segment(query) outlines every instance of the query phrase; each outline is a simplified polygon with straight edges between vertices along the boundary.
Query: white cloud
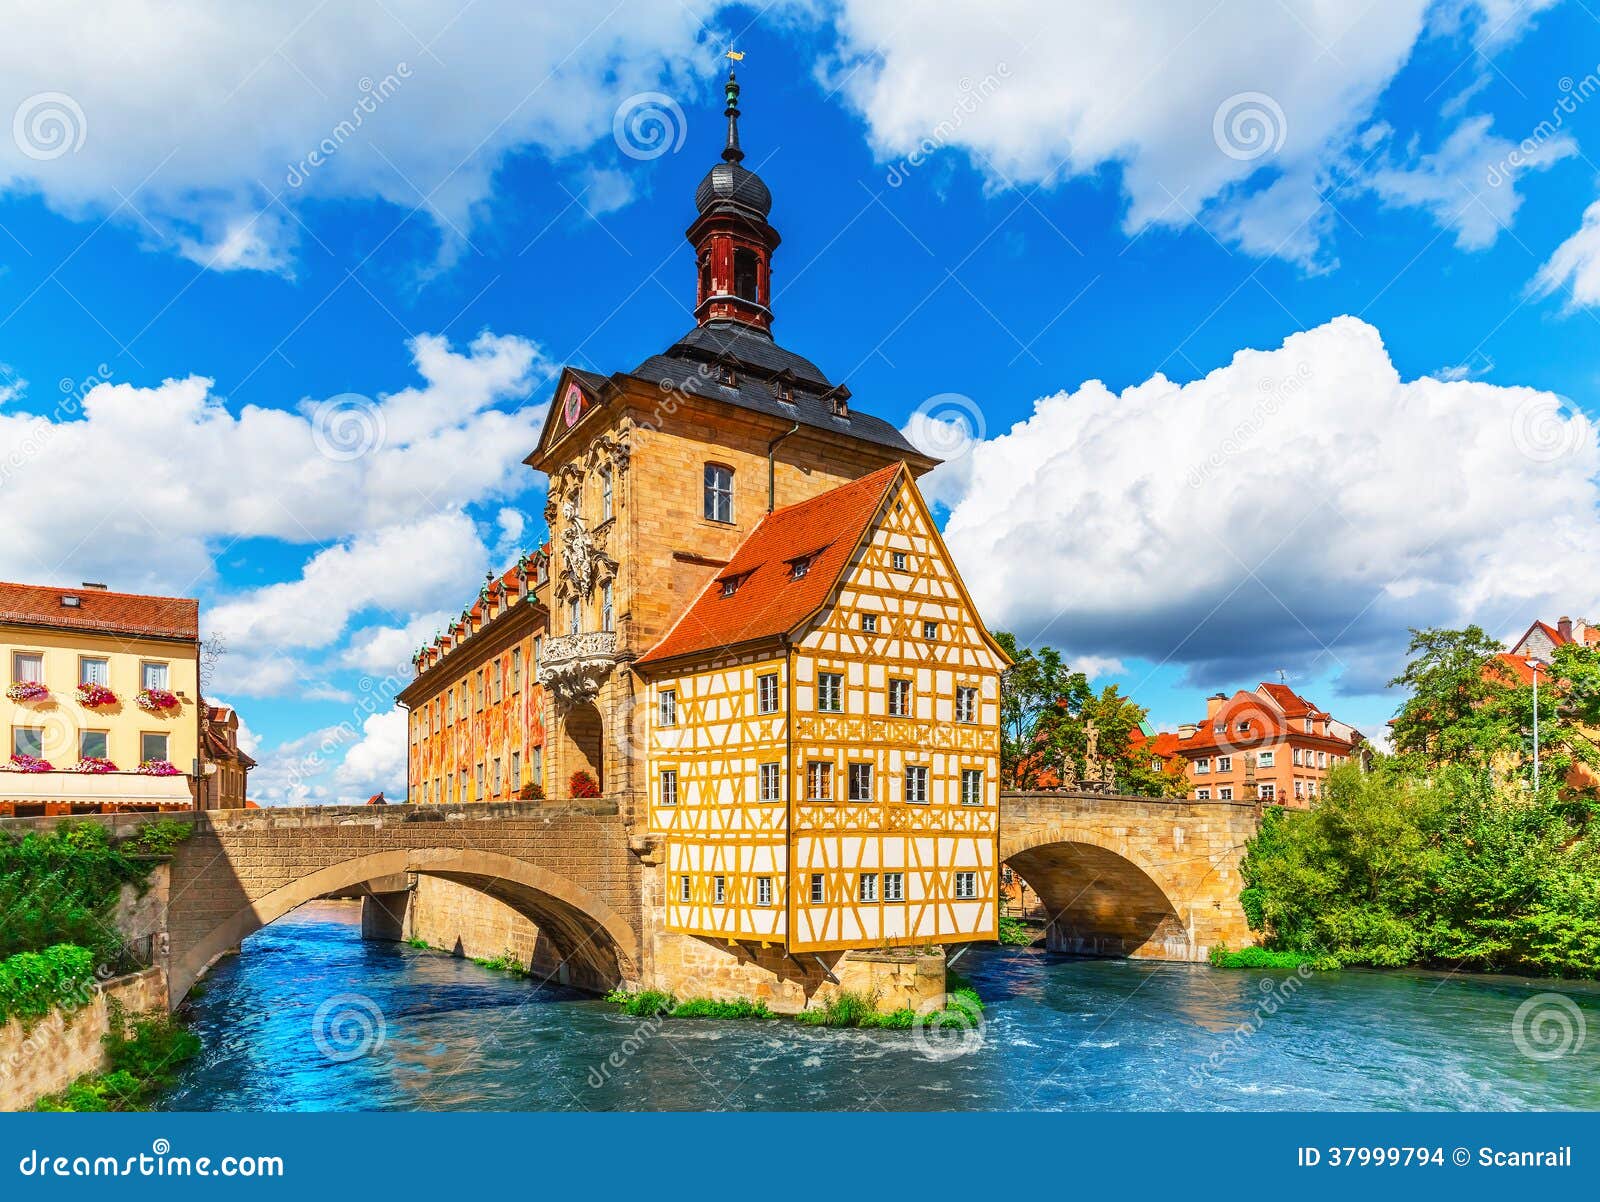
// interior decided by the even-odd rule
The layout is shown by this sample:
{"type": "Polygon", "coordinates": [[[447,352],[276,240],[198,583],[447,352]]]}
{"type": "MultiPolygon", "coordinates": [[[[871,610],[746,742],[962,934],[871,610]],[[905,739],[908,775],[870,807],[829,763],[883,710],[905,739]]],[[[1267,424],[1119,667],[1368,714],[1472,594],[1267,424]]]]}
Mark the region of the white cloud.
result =
{"type": "MultiPolygon", "coordinates": [[[[438,633],[457,615],[458,611],[435,610],[421,614],[402,625],[373,625],[356,632],[338,658],[342,665],[378,676],[412,672],[411,658],[419,647],[438,633]]],[[[469,600],[470,578],[464,577],[458,584],[456,591],[460,600],[469,600]]]]}
{"type": "Polygon", "coordinates": [[[720,7],[718,0],[665,4],[639,0],[603,5],[440,0],[328,5],[306,0],[235,0],[223,15],[202,0],[57,0],[14,15],[0,44],[0,74],[9,96],[22,101],[22,139],[0,138],[0,190],[39,192],[52,207],[71,216],[115,215],[190,258],[217,268],[289,269],[299,226],[287,211],[308,199],[376,198],[397,206],[396,221],[415,208],[435,219],[449,258],[470,235],[478,206],[491,198],[494,174],[509,153],[530,146],[560,162],[597,144],[611,157],[612,113],[631,94],[659,89],[689,100],[696,75],[715,69],[702,23],[720,7]]]}
{"type": "Polygon", "coordinates": [[[1422,156],[1411,166],[1382,168],[1372,176],[1373,189],[1388,203],[1427,209],[1439,226],[1455,231],[1457,248],[1472,251],[1492,245],[1502,230],[1509,227],[1521,202],[1513,181],[1524,172],[1546,170],[1560,160],[1579,154],[1577,145],[1569,135],[1556,135],[1523,151],[1517,144],[1489,133],[1493,118],[1480,114],[1461,123],[1436,152],[1422,156]]]}
{"type": "Polygon", "coordinates": [[[515,495],[535,482],[521,460],[536,439],[546,406],[524,404],[545,364],[537,345],[520,338],[483,333],[462,354],[431,334],[416,338],[410,348],[423,384],[372,400],[357,396],[303,404],[299,413],[249,406],[234,414],[205,378],[191,377],[150,387],[108,382],[64,399],[54,417],[0,412],[0,483],[6,487],[10,533],[0,543],[0,579],[103,579],[122,589],[191,593],[210,576],[218,544],[240,538],[269,538],[295,544],[326,543],[420,522],[465,505],[515,495]],[[84,482],[84,465],[94,465],[93,487],[84,482]]]}
{"type": "Polygon", "coordinates": [[[1406,627],[1480,621],[1494,633],[1565,605],[1573,582],[1600,579],[1600,428],[1551,394],[1475,381],[1401,380],[1373,327],[1344,316],[1289,338],[1276,351],[1241,350],[1230,364],[1185,385],[1158,376],[1115,395],[1097,380],[1037,401],[1029,418],[976,446],[964,462],[937,469],[926,483],[953,507],[944,533],[959,563],[985,565],[966,577],[989,624],[1083,654],[1183,664],[1197,684],[1277,669],[1342,672],[1345,689],[1367,690],[1393,672],[1406,627]]]}
{"type": "Polygon", "coordinates": [[[1596,201],[1584,212],[1580,229],[1561,244],[1538,272],[1532,284],[1533,294],[1542,296],[1566,289],[1570,290],[1568,309],[1600,305],[1600,201],[1596,201]]]}
{"type": "Polygon", "coordinates": [[[370,715],[363,724],[360,739],[351,746],[331,778],[345,801],[364,801],[375,792],[384,791],[392,801],[400,801],[406,794],[407,715],[398,709],[370,715]]]}
{"type": "MultiPolygon", "coordinates": [[[[945,146],[965,150],[994,187],[1051,183],[1116,166],[1128,203],[1124,224],[1130,234],[1152,225],[1181,226],[1195,219],[1255,255],[1279,255],[1309,267],[1326,266],[1323,244],[1334,218],[1321,199],[1333,180],[1364,189],[1370,122],[1380,98],[1424,35],[1493,37],[1502,45],[1527,25],[1500,0],[1436,6],[1431,27],[1429,0],[1405,0],[1375,5],[1228,5],[1179,10],[1158,0],[1136,0],[1108,11],[1105,4],[977,0],[924,7],[909,21],[901,8],[868,0],[843,0],[839,13],[840,57],[823,75],[862,114],[875,152],[896,171],[916,170],[915,157],[945,146]]],[[[1442,207],[1427,177],[1447,170],[1465,146],[1447,143],[1412,188],[1435,215],[1442,207]]],[[[1490,203],[1507,216],[1516,207],[1507,184],[1505,195],[1490,203]]]]}

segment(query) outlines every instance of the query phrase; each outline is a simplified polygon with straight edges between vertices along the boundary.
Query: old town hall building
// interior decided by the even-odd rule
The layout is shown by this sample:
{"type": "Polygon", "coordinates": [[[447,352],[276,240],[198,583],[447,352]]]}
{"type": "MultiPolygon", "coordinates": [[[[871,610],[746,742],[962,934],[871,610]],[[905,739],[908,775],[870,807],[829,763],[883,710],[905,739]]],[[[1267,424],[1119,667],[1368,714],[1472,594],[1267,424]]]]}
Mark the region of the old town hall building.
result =
{"type": "MultiPolygon", "coordinates": [[[[593,791],[619,802],[644,865],[655,979],[741,986],[737,965],[784,975],[782,964],[814,953],[936,945],[996,936],[1000,673],[1007,661],[979,618],[915,482],[935,465],[890,424],[855,407],[849,388],[774,340],[771,262],[780,237],[768,219],[773,200],[764,182],[741,164],[737,81],[729,73],[726,149],[696,189],[697,216],[686,232],[696,256],[695,328],[630,371],[601,375],[569,366],[560,375],[543,435],[525,462],[548,477],[549,552],[535,571],[493,582],[494,604],[418,656],[419,675],[402,698],[412,709],[412,800],[516,796],[534,762],[542,764],[542,795],[555,799],[593,791]],[[539,748],[517,735],[522,777],[494,794],[451,791],[430,780],[420,753],[439,737],[440,697],[454,691],[468,708],[480,661],[473,640],[538,649],[521,722],[538,727],[539,748]],[[532,620],[497,640],[493,612],[526,609],[532,620]]],[[[486,758],[467,747],[460,763],[486,758]]]]}

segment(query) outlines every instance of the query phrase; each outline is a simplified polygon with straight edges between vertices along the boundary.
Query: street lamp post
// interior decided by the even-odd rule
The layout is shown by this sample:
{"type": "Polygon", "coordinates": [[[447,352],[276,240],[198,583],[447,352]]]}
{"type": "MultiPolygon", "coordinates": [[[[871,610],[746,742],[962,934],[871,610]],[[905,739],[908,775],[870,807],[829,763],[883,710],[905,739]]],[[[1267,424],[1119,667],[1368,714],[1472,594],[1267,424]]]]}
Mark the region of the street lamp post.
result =
{"type": "Polygon", "coordinates": [[[1526,661],[1533,674],[1533,789],[1537,795],[1540,783],[1540,755],[1538,703],[1540,662],[1534,658],[1526,661]]]}

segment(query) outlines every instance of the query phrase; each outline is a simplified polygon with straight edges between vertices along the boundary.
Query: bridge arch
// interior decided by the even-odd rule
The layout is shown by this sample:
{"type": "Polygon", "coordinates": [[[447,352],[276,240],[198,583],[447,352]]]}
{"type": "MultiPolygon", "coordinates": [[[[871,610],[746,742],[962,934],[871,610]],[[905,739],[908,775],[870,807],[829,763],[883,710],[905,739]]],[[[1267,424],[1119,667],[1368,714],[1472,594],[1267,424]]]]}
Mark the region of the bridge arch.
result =
{"type": "Polygon", "coordinates": [[[351,857],[302,875],[242,905],[185,948],[172,947],[169,965],[169,997],[174,1005],[183,998],[209,966],[251,934],[308,901],[393,874],[414,872],[457,882],[499,900],[537,925],[547,935],[571,972],[573,983],[599,991],[637,978],[641,941],[631,924],[602,898],[555,872],[501,853],[471,848],[394,848],[351,857]]]}
{"type": "Polygon", "coordinates": [[[1048,918],[1046,943],[1050,950],[1074,954],[1187,961],[1204,956],[1196,946],[1191,907],[1179,882],[1128,839],[1106,828],[1076,822],[1002,831],[1000,858],[1036,892],[1048,918]]]}

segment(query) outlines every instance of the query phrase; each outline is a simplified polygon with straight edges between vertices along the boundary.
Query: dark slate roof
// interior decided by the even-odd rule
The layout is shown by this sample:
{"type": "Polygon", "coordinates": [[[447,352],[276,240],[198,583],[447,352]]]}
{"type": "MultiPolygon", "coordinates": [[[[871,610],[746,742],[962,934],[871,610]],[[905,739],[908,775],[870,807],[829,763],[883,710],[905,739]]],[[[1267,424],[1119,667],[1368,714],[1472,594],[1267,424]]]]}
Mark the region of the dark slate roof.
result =
{"type": "Polygon", "coordinates": [[[845,434],[917,456],[922,456],[893,425],[881,419],[851,408],[849,418],[835,417],[826,395],[833,385],[813,363],[775,343],[768,335],[736,322],[714,321],[694,328],[665,352],[648,358],[629,374],[659,386],[713,398],[788,421],[845,434]],[[773,391],[772,380],[786,371],[792,376],[792,402],[780,401],[773,391]],[[729,361],[735,368],[736,386],[723,385],[713,365],[729,361]]]}
{"type": "Polygon", "coordinates": [[[698,185],[695,198],[698,211],[702,216],[712,211],[741,210],[751,213],[764,220],[771,212],[772,198],[768,188],[758,175],[736,162],[720,162],[712,167],[698,185]]]}

